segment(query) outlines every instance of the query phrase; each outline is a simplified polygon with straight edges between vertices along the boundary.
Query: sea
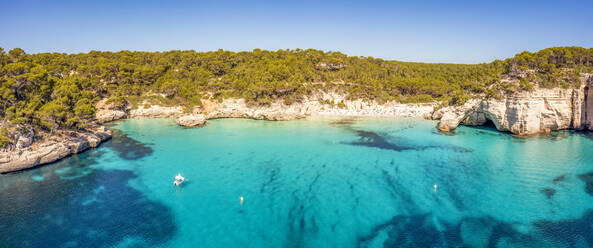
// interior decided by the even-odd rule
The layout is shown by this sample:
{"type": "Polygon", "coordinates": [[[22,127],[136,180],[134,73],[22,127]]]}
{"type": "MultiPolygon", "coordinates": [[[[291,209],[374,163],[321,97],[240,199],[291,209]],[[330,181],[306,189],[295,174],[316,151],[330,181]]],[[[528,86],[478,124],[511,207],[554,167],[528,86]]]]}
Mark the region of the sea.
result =
{"type": "Polygon", "coordinates": [[[114,132],[113,138],[98,147],[48,165],[0,176],[0,247],[341,247],[593,247],[593,132],[562,131],[528,137],[516,137],[489,127],[461,127],[448,134],[437,132],[434,121],[410,118],[311,117],[301,120],[275,122],[243,119],[217,119],[200,128],[182,128],[171,119],[132,119],[115,122],[110,127],[114,132]],[[173,185],[174,177],[179,174],[188,179],[179,186],[173,185]]]}

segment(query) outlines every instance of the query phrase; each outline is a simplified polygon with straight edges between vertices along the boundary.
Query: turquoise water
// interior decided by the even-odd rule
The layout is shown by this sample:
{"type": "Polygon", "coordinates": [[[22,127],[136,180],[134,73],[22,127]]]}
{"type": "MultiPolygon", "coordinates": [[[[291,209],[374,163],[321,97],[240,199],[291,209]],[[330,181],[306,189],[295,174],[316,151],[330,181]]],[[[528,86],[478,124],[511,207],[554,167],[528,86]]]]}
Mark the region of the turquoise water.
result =
{"type": "Polygon", "coordinates": [[[0,246],[5,247],[496,247],[593,247],[593,142],[588,133],[562,132],[528,138],[518,138],[487,128],[460,127],[452,136],[435,132],[434,122],[414,119],[341,119],[320,118],[285,122],[272,122],[236,119],[211,120],[205,128],[185,129],[166,119],[140,119],[118,122],[111,128],[118,130],[112,140],[95,149],[49,165],[17,173],[0,176],[0,246]],[[190,180],[179,187],[173,186],[173,178],[179,172],[190,180]]]}

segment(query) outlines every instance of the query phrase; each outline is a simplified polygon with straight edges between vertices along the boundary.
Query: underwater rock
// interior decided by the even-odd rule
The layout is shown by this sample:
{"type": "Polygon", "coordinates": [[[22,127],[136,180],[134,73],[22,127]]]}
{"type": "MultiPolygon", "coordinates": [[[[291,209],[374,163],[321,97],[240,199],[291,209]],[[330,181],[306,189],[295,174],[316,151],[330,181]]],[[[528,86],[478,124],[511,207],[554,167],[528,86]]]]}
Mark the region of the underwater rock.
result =
{"type": "Polygon", "coordinates": [[[549,199],[551,199],[554,195],[556,192],[556,190],[552,188],[544,188],[539,191],[544,194],[549,199]]]}
{"type": "Polygon", "coordinates": [[[593,196],[593,172],[589,172],[591,173],[582,174],[578,175],[578,178],[584,182],[585,182],[585,189],[586,193],[592,196],[593,196]]]}
{"type": "Polygon", "coordinates": [[[553,179],[552,182],[556,184],[557,183],[561,181],[564,181],[566,179],[566,175],[562,174],[564,175],[561,175],[553,179]]]}

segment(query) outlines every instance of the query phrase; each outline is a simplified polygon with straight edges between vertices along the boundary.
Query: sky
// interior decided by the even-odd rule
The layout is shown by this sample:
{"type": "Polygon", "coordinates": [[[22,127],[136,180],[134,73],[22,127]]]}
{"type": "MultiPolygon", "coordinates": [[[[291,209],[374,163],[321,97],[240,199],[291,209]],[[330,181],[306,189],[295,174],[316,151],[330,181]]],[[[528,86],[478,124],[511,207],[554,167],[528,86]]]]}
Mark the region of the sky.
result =
{"type": "Polygon", "coordinates": [[[55,1],[0,0],[0,46],[7,50],[17,47],[23,48],[27,53],[54,52],[77,53],[94,50],[105,51],[156,51],[179,50],[211,51],[221,49],[233,51],[250,51],[256,48],[271,50],[312,48],[327,51],[339,51],[352,56],[368,56],[392,60],[422,62],[479,63],[508,58],[523,51],[535,51],[552,46],[570,46],[593,47],[593,0],[538,1],[510,0],[488,1],[473,0],[421,1],[321,1],[225,1],[157,1],[149,0],[55,1]]]}

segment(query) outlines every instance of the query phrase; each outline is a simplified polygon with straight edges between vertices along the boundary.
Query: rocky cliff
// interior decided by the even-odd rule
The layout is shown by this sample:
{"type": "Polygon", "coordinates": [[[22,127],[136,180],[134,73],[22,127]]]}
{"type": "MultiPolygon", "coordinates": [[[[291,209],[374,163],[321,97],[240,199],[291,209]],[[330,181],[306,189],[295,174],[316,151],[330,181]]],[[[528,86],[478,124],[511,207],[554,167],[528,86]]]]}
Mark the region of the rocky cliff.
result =
{"type": "Polygon", "coordinates": [[[565,89],[561,88],[551,89],[536,88],[532,91],[509,94],[500,99],[473,99],[467,102],[463,106],[447,107],[434,112],[431,118],[441,120],[437,126],[440,131],[447,132],[454,129],[460,124],[473,126],[482,125],[489,121],[493,123],[497,130],[510,132],[519,135],[527,135],[564,129],[589,130],[593,129],[593,99],[591,99],[593,83],[593,76],[588,74],[581,77],[581,87],[565,89]]]}
{"type": "Polygon", "coordinates": [[[315,115],[393,117],[430,117],[437,103],[421,104],[404,104],[393,102],[379,103],[374,101],[352,100],[346,100],[344,96],[336,93],[321,93],[313,97],[306,98],[299,102],[287,105],[281,101],[277,101],[265,106],[255,106],[249,105],[242,99],[226,99],[222,101],[208,100],[203,100],[203,107],[196,107],[189,113],[184,113],[182,107],[167,107],[155,105],[148,107],[143,107],[146,103],[137,109],[131,110],[110,109],[101,103],[97,105],[96,119],[100,122],[107,122],[123,118],[152,117],[178,117],[179,123],[184,123],[184,119],[188,120],[201,113],[206,119],[227,118],[247,118],[252,119],[281,121],[298,119],[315,115]]]}
{"type": "Polygon", "coordinates": [[[84,131],[62,131],[42,141],[29,143],[29,146],[18,146],[11,150],[4,150],[0,151],[0,173],[12,172],[31,168],[40,165],[53,162],[72,154],[79,153],[92,147],[97,147],[101,142],[111,138],[111,131],[102,126],[98,126],[84,131]]]}

